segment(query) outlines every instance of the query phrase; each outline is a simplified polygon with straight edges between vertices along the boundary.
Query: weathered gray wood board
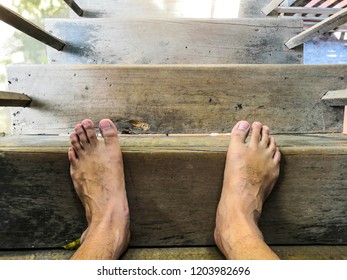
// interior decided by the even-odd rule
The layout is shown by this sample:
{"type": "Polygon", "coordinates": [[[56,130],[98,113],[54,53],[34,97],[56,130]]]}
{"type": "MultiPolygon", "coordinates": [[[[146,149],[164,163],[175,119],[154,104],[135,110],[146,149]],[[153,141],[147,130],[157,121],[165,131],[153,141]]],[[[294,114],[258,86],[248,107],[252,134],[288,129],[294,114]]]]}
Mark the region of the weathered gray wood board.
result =
{"type": "MultiPolygon", "coordinates": [[[[184,247],[162,248],[129,248],[121,258],[124,260],[223,260],[224,258],[216,246],[212,246],[210,247],[184,247]]],[[[271,246],[272,250],[277,253],[280,258],[284,260],[347,260],[347,246],[326,246],[271,246]]],[[[37,250],[15,251],[0,251],[0,260],[64,260],[69,259],[74,252],[69,250],[56,249],[54,250],[37,250]]]]}
{"type": "Polygon", "coordinates": [[[33,99],[30,108],[18,109],[13,115],[14,134],[66,134],[71,132],[76,124],[86,117],[96,122],[106,117],[116,122],[121,133],[196,133],[229,132],[233,124],[242,119],[253,121],[258,120],[270,126],[274,133],[342,132],[343,107],[328,107],[320,99],[327,91],[346,89],[347,65],[208,65],[162,66],[72,65],[41,65],[39,66],[13,66],[8,68],[8,78],[11,82],[10,89],[19,92],[25,92],[33,99]]]}
{"type": "MultiPolygon", "coordinates": [[[[214,244],[213,236],[215,213],[221,190],[225,158],[229,140],[227,136],[208,136],[121,136],[126,177],[126,182],[131,215],[132,246],[205,246],[214,244]]],[[[23,136],[19,138],[13,137],[0,138],[0,249],[23,248],[55,248],[63,246],[78,238],[85,228],[84,210],[74,192],[69,174],[69,164],[67,158],[68,137],[44,136],[23,136]]],[[[283,155],[280,178],[273,192],[265,205],[260,225],[268,243],[273,244],[347,244],[347,222],[346,218],[347,204],[347,142],[344,135],[277,136],[277,140],[283,155]]]]}
{"type": "MultiPolygon", "coordinates": [[[[86,10],[83,16],[86,17],[111,17],[120,18],[124,17],[133,18],[155,18],[159,17],[174,18],[229,18],[237,16],[238,14],[242,17],[258,17],[262,16],[261,9],[269,0],[248,1],[244,0],[237,1],[225,0],[164,0],[160,1],[142,0],[104,0],[101,2],[90,0],[79,0],[78,2],[82,8],[86,10]]],[[[71,16],[76,17],[75,13],[71,12],[71,16]]]]}
{"type": "Polygon", "coordinates": [[[294,64],[302,63],[302,48],[297,50],[290,50],[283,44],[294,36],[302,31],[302,21],[295,19],[237,19],[223,20],[205,19],[201,20],[187,19],[125,19],[46,19],[46,29],[66,41],[67,45],[62,52],[47,50],[49,63],[74,63],[107,64],[187,64],[252,63],[256,64],[273,63],[283,63],[294,64]]]}

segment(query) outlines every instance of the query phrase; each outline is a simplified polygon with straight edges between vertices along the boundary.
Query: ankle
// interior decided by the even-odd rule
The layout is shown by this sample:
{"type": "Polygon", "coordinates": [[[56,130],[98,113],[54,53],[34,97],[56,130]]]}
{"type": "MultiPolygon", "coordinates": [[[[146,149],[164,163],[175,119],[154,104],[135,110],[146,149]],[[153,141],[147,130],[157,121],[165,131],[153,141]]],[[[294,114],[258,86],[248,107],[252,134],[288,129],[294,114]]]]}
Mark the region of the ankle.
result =
{"type": "Polygon", "coordinates": [[[101,223],[97,224],[93,224],[89,225],[82,238],[81,239],[81,244],[93,244],[103,247],[107,246],[108,250],[113,251],[117,259],[123,253],[128,245],[130,241],[130,234],[129,223],[115,224],[117,223],[101,223]]]}
{"type": "Polygon", "coordinates": [[[257,220],[254,214],[243,211],[238,208],[231,211],[229,210],[227,222],[226,221],[226,216],[222,208],[222,210],[218,208],[218,212],[216,222],[216,227],[214,233],[215,242],[221,251],[222,251],[226,257],[232,249],[240,243],[246,240],[246,239],[261,240],[263,241],[263,236],[257,225],[257,220]]]}

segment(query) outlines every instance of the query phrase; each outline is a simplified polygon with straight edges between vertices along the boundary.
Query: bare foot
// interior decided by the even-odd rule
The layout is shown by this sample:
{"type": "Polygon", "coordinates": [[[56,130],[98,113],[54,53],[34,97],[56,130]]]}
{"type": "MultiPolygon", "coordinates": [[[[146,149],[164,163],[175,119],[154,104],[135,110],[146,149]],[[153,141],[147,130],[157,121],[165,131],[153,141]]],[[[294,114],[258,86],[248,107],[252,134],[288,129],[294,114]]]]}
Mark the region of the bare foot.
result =
{"type": "Polygon", "coordinates": [[[125,186],[122,155],[118,139],[117,129],[111,120],[105,119],[100,121],[99,126],[104,141],[99,141],[94,130],[94,125],[91,120],[85,119],[81,124],[77,124],[75,128],[75,133],[72,133],[70,139],[72,146],[68,152],[70,163],[70,171],[74,187],[85,209],[88,227],[83,234],[82,243],[80,247],[72,257],[72,259],[116,259],[123,253],[127,246],[130,238],[129,223],[129,212],[125,186]]]}
{"type": "Polygon", "coordinates": [[[278,258],[264,242],[262,234],[257,225],[262,209],[263,203],[271,192],[279,174],[279,166],[281,155],[276,145],[274,138],[269,135],[269,128],[258,122],[253,123],[252,128],[252,133],[249,143],[244,143],[247,137],[250,129],[249,123],[245,121],[241,121],[232,129],[230,144],[227,155],[222,192],[216,216],[215,241],[222,253],[229,259],[274,259],[278,258]]]}

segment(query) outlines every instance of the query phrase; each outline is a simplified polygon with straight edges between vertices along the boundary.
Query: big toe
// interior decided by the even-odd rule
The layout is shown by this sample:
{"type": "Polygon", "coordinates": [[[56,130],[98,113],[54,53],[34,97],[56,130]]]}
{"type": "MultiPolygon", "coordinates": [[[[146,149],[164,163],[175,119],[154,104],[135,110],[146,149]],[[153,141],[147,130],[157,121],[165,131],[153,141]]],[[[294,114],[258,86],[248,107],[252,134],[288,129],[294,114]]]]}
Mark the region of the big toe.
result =
{"type": "Polygon", "coordinates": [[[108,119],[104,119],[100,121],[99,124],[100,131],[104,139],[106,144],[110,144],[114,143],[118,141],[118,132],[116,127],[112,121],[108,119]]]}
{"type": "Polygon", "coordinates": [[[246,139],[249,132],[250,125],[249,124],[247,121],[239,121],[233,128],[231,134],[231,142],[240,142],[244,143],[246,139]]]}

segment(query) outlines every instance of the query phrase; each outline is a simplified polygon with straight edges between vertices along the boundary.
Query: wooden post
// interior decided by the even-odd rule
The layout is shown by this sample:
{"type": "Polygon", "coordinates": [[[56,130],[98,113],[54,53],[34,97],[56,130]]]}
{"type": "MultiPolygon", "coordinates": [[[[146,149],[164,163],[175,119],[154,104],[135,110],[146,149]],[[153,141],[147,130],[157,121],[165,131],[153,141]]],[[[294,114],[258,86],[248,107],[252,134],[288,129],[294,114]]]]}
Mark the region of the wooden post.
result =
{"type": "Polygon", "coordinates": [[[345,90],[328,91],[321,99],[323,102],[325,104],[329,106],[344,106],[345,108],[344,113],[343,130],[343,134],[347,134],[347,89],[343,89],[345,90]]]}
{"type": "Polygon", "coordinates": [[[59,39],[55,37],[38,26],[28,21],[22,17],[18,14],[12,11],[4,6],[0,4],[0,20],[1,20],[15,28],[36,39],[52,47],[59,51],[62,50],[65,45],[65,43],[59,39]]]}
{"type": "Polygon", "coordinates": [[[71,0],[64,0],[65,3],[79,16],[83,16],[84,10],[80,8],[78,4],[75,1],[71,0]]]}
{"type": "Polygon", "coordinates": [[[337,27],[347,22],[347,8],[345,8],[340,11],[329,17],[317,24],[308,29],[293,37],[285,43],[286,46],[290,49],[291,49],[301,44],[302,44],[318,35],[321,35],[327,32],[332,30],[337,27]]]}
{"type": "Polygon", "coordinates": [[[12,92],[8,92],[0,91],[0,106],[17,107],[27,107],[31,103],[32,99],[26,95],[24,94],[12,92]]]}

